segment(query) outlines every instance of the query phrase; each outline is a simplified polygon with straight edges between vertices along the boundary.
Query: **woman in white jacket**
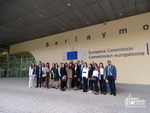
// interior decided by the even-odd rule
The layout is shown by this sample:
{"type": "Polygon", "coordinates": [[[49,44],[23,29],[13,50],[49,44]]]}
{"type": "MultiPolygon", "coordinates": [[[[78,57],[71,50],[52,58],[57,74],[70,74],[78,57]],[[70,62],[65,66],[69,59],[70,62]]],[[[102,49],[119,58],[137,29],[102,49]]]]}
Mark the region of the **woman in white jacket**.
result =
{"type": "Polygon", "coordinates": [[[87,87],[88,76],[88,72],[89,70],[86,62],[84,62],[84,66],[82,71],[83,85],[83,92],[87,92],[88,86],[87,87]]]}
{"type": "Polygon", "coordinates": [[[34,77],[34,76],[36,72],[35,62],[34,64],[33,62],[29,68],[29,88],[32,88],[33,87],[34,77]]]}

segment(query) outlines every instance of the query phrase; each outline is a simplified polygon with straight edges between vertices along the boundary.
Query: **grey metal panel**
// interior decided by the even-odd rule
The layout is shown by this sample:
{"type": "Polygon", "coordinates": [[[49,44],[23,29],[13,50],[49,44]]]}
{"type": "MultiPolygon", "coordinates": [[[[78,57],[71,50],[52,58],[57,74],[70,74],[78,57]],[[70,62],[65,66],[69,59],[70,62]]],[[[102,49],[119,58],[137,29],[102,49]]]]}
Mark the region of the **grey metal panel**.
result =
{"type": "Polygon", "coordinates": [[[100,23],[100,21],[96,18],[98,17],[92,16],[94,17],[90,17],[87,19],[90,21],[86,23],[92,25],[95,24],[100,23]]]}
{"type": "Polygon", "coordinates": [[[111,3],[114,10],[123,9],[123,7],[122,0],[109,0],[111,3]]]}
{"type": "Polygon", "coordinates": [[[66,23],[70,25],[74,28],[78,28],[78,26],[72,21],[64,15],[59,16],[60,20],[61,19],[66,23]]]}
{"type": "Polygon", "coordinates": [[[96,3],[94,4],[93,4],[89,6],[95,15],[99,20],[101,22],[103,22],[107,20],[107,17],[106,16],[97,3],[96,3]]]}
{"type": "Polygon", "coordinates": [[[84,7],[79,10],[83,11],[81,12],[85,14],[83,15],[86,15],[88,17],[93,17],[94,15],[88,7],[84,7]]]}
{"type": "Polygon", "coordinates": [[[86,22],[88,20],[86,16],[84,16],[82,12],[79,10],[74,10],[72,13],[77,17],[81,20],[79,21],[86,22]]]}
{"type": "Polygon", "coordinates": [[[109,1],[107,0],[102,0],[99,2],[105,13],[108,12],[112,12],[113,10],[111,5],[109,1]]]}
{"type": "Polygon", "coordinates": [[[63,29],[61,30],[66,29],[72,28],[71,27],[71,26],[67,24],[59,18],[57,17],[54,18],[54,19],[57,24],[58,22],[58,28],[63,29]],[[61,26],[61,27],[60,28],[60,26],[61,26]]]}
{"type": "Polygon", "coordinates": [[[3,20],[10,21],[10,20],[15,18],[20,15],[17,14],[17,12],[14,12],[13,9],[9,8],[3,8],[5,9],[0,9],[0,18],[5,19],[3,20]]]}
{"type": "Polygon", "coordinates": [[[78,8],[81,8],[87,5],[85,3],[84,0],[71,0],[78,8]]]}
{"type": "Polygon", "coordinates": [[[135,7],[129,7],[125,9],[125,11],[128,16],[132,16],[136,14],[136,10],[135,7]]]}
{"type": "Polygon", "coordinates": [[[88,18],[86,19],[90,21],[90,24],[95,23],[98,23],[99,22],[97,18],[92,12],[89,8],[90,7],[85,7],[81,8],[82,13],[88,18]],[[91,23],[91,22],[92,22],[93,23],[91,23]]]}
{"type": "Polygon", "coordinates": [[[147,11],[147,0],[136,0],[136,12],[140,14],[141,13],[143,13],[147,11]]]}
{"type": "Polygon", "coordinates": [[[81,27],[83,24],[82,20],[81,22],[80,19],[73,14],[71,13],[69,13],[65,15],[65,16],[75,23],[77,26],[81,27]]]}
{"type": "Polygon", "coordinates": [[[122,0],[125,8],[131,7],[135,6],[135,1],[137,0],[122,0]]]}
{"type": "Polygon", "coordinates": [[[117,19],[114,13],[115,12],[106,12],[106,14],[109,20],[113,20],[117,19]]]}
{"type": "Polygon", "coordinates": [[[88,5],[89,5],[93,4],[97,2],[96,0],[84,0],[84,2],[88,5]]]}
{"type": "Polygon", "coordinates": [[[150,10],[150,0],[147,0],[147,6],[149,12],[150,10]]]}
{"type": "Polygon", "coordinates": [[[54,5],[55,9],[61,14],[65,14],[65,13],[69,12],[69,10],[59,2],[57,2],[57,5],[54,5]]]}
{"type": "Polygon", "coordinates": [[[117,18],[119,19],[120,18],[125,17],[126,13],[125,14],[125,9],[116,9],[118,10],[114,10],[117,18]]]}
{"type": "Polygon", "coordinates": [[[35,2],[32,0],[30,0],[30,2],[27,0],[19,0],[16,2],[16,6],[17,5],[24,9],[24,11],[28,12],[32,11],[40,6],[39,5],[39,4],[35,2]]]}
{"type": "Polygon", "coordinates": [[[76,3],[75,5],[71,0],[59,0],[59,4],[60,3],[70,11],[77,9],[76,3]],[[68,2],[70,5],[71,6],[68,6],[68,2]]]}
{"type": "Polygon", "coordinates": [[[57,10],[59,9],[57,9],[52,5],[48,5],[45,7],[48,12],[50,12],[56,16],[60,15],[62,13],[57,10]]]}
{"type": "MultiPolygon", "coordinates": [[[[44,0],[32,0],[41,6],[48,4],[48,1],[44,0]]],[[[49,1],[50,1],[51,0],[49,0],[49,1]]]]}

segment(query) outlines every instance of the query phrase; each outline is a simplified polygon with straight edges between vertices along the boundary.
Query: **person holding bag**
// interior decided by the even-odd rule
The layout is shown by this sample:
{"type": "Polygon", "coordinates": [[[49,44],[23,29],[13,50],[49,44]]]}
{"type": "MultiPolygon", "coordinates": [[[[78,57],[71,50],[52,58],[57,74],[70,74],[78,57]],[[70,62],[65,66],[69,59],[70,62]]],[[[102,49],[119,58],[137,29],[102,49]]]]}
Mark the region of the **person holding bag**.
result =
{"type": "Polygon", "coordinates": [[[88,72],[89,70],[86,62],[84,62],[84,65],[82,73],[83,83],[83,92],[87,92],[88,86],[87,87],[88,76],[88,72]]]}
{"type": "Polygon", "coordinates": [[[94,94],[96,95],[100,94],[98,92],[98,81],[99,69],[97,65],[95,65],[95,69],[93,71],[92,79],[95,87],[95,91],[94,94]]]}
{"type": "Polygon", "coordinates": [[[73,66],[71,62],[70,61],[69,66],[66,70],[67,74],[68,81],[67,79],[67,85],[69,92],[71,89],[71,87],[73,75],[73,66]]]}
{"type": "Polygon", "coordinates": [[[75,63],[74,70],[73,69],[73,74],[74,86],[74,90],[77,90],[78,84],[78,79],[80,72],[80,71],[79,67],[77,63],[75,63]]]}
{"type": "Polygon", "coordinates": [[[67,91],[65,89],[65,85],[67,80],[66,71],[64,63],[62,63],[62,65],[60,69],[60,73],[61,77],[60,76],[61,84],[61,91],[67,91]]]}
{"type": "Polygon", "coordinates": [[[45,87],[48,88],[49,88],[49,80],[50,70],[49,63],[47,61],[45,69],[46,73],[45,82],[45,87]]]}
{"type": "Polygon", "coordinates": [[[38,88],[39,83],[40,85],[41,88],[41,84],[42,80],[41,82],[42,74],[42,65],[41,67],[42,63],[43,62],[39,61],[39,64],[36,68],[36,72],[37,80],[37,84],[36,88],[38,88]]]}
{"type": "Polygon", "coordinates": [[[51,76],[52,84],[52,88],[55,88],[54,79],[54,73],[55,63],[53,63],[52,66],[50,76],[51,76]]]}
{"type": "Polygon", "coordinates": [[[100,85],[101,94],[104,94],[105,95],[107,91],[106,88],[106,73],[103,63],[100,63],[99,66],[99,78],[98,76],[100,85]]]}
{"type": "Polygon", "coordinates": [[[60,90],[61,88],[61,76],[60,71],[62,63],[60,63],[58,69],[59,80],[59,84],[58,82],[59,85],[60,90]]]}
{"type": "Polygon", "coordinates": [[[58,89],[58,83],[59,79],[58,68],[58,64],[56,62],[55,67],[53,70],[54,76],[54,83],[55,89],[58,89]]]}
{"type": "Polygon", "coordinates": [[[93,91],[93,80],[92,82],[93,69],[92,64],[89,64],[89,70],[88,74],[89,82],[90,91],[88,92],[92,93],[93,91]]]}
{"type": "Polygon", "coordinates": [[[46,74],[45,69],[45,65],[46,64],[42,63],[42,76],[40,77],[41,83],[41,87],[44,88],[45,78],[46,74]]]}

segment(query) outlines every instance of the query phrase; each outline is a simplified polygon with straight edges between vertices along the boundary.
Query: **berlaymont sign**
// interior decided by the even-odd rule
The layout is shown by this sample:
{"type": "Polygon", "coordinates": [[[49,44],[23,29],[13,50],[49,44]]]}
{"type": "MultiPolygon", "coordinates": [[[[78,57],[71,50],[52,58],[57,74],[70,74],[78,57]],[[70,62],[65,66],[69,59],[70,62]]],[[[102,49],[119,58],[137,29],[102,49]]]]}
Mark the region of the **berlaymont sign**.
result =
{"type": "MultiPolygon", "coordinates": [[[[118,32],[120,35],[123,34],[127,34],[128,33],[128,29],[126,28],[122,28],[118,30],[118,32]]],[[[46,48],[47,47],[55,45],[57,45],[55,46],[59,45],[59,41],[56,40],[54,43],[46,42],[45,46],[46,44],[46,48]]],[[[147,24],[145,24],[142,26],[143,30],[149,30],[149,25],[147,24]]],[[[107,32],[102,32],[101,35],[103,39],[105,39],[107,35],[107,32]]],[[[91,38],[92,40],[91,35],[86,35],[88,36],[84,39],[87,40],[91,40],[91,38]]],[[[78,42],[78,36],[75,36],[75,37],[74,41],[77,42],[78,42]]],[[[69,39],[65,39],[64,42],[64,44],[67,44],[68,40],[69,39]]],[[[83,38],[83,37],[82,36],[82,38],[83,38]]],[[[62,43],[62,42],[61,41],[61,43],[62,43]]]]}

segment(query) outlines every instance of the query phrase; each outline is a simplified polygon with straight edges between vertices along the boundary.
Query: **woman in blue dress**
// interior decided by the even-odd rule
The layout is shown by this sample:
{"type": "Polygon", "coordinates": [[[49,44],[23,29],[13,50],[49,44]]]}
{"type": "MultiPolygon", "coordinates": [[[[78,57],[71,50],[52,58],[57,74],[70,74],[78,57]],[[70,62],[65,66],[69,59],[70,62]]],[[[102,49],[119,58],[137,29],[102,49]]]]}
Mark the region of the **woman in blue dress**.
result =
{"type": "Polygon", "coordinates": [[[42,72],[41,78],[40,76],[41,82],[41,87],[43,88],[44,87],[45,77],[42,76],[44,73],[45,75],[45,65],[46,64],[42,63],[42,72]]]}
{"type": "Polygon", "coordinates": [[[53,70],[54,74],[54,79],[55,89],[58,89],[58,83],[59,79],[58,70],[58,64],[56,62],[55,67],[53,70]]]}

